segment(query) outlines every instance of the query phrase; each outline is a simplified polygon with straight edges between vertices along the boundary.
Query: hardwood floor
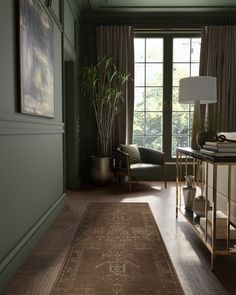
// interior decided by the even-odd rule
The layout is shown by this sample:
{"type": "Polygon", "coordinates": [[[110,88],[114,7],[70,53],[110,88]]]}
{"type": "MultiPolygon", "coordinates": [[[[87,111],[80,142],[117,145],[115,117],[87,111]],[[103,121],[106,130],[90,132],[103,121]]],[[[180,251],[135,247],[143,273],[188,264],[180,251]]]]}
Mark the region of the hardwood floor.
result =
{"type": "Polygon", "coordinates": [[[215,274],[210,271],[210,254],[203,244],[182,216],[176,220],[175,215],[175,183],[168,183],[168,189],[163,189],[163,183],[155,182],[149,183],[135,183],[133,187],[133,192],[129,194],[128,186],[115,184],[109,187],[84,187],[77,191],[69,191],[67,197],[66,206],[58,217],[43,237],[38,245],[6,288],[2,295],[48,295],[63,263],[76,229],[85,210],[88,202],[148,202],[159,228],[177,273],[185,292],[187,295],[196,294],[212,295],[236,294],[236,256],[218,256],[216,259],[215,274]]]}

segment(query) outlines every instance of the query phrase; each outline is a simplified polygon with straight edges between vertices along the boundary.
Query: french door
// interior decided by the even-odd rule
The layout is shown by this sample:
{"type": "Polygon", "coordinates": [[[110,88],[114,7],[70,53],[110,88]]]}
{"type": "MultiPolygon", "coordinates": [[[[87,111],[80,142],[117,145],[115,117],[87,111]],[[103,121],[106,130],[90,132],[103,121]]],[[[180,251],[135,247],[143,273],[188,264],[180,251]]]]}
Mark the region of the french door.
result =
{"type": "Polygon", "coordinates": [[[175,151],[177,146],[190,146],[191,137],[193,108],[192,105],[178,103],[178,96],[179,80],[184,77],[195,76],[199,76],[199,63],[201,38],[196,34],[161,34],[149,36],[147,35],[139,35],[134,39],[135,49],[135,93],[134,114],[133,137],[133,143],[143,146],[154,148],[160,150],[165,151],[168,160],[175,158],[175,151]]]}

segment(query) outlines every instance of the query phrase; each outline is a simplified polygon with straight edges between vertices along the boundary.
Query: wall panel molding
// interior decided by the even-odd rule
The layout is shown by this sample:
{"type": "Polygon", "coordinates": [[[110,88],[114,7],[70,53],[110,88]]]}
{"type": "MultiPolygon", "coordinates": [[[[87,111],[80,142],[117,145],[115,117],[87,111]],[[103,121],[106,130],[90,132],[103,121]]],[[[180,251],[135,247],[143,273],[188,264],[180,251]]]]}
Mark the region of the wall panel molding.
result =
{"type": "Polygon", "coordinates": [[[5,258],[0,261],[0,292],[6,284],[15,273],[16,269],[20,267],[27,257],[33,250],[42,236],[42,235],[49,227],[55,219],[61,210],[63,209],[64,205],[65,194],[61,195],[57,200],[47,211],[40,219],[26,234],[9,252],[5,257],[5,258]]]}
{"type": "Polygon", "coordinates": [[[48,218],[50,214],[52,214],[55,209],[63,202],[66,195],[67,194],[63,194],[63,195],[59,197],[57,201],[52,205],[38,221],[24,236],[15,246],[8,254],[0,263],[0,273],[2,273],[7,266],[11,261],[18,253],[24,246],[25,244],[29,242],[29,241],[32,237],[47,219],[48,218]]]}
{"type": "Polygon", "coordinates": [[[36,117],[33,121],[33,117],[29,118],[25,116],[23,117],[20,116],[18,117],[11,115],[0,114],[0,135],[8,135],[31,134],[55,134],[60,133],[58,134],[64,133],[64,123],[53,120],[48,119],[43,121],[37,118],[36,117]]]}
{"type": "MultiPolygon", "coordinates": [[[[64,205],[64,177],[63,173],[64,167],[64,150],[63,87],[63,54],[64,50],[63,43],[63,34],[54,20],[53,41],[53,69],[55,77],[54,82],[54,103],[55,115],[53,119],[20,113],[17,109],[19,98],[18,84],[19,84],[18,68],[16,64],[18,40],[16,30],[19,25],[15,20],[17,13],[18,1],[0,1],[0,14],[1,24],[0,28],[2,36],[7,36],[1,46],[1,57],[0,82],[1,88],[0,111],[0,146],[1,154],[0,193],[1,199],[0,214],[1,218],[0,265],[0,291],[16,272],[38,242],[64,205]]],[[[47,14],[52,16],[45,4],[47,0],[40,0],[47,14]]],[[[59,11],[58,0],[53,0],[55,12],[59,11]]],[[[63,18],[64,6],[62,6],[60,23],[63,24],[63,18]]],[[[58,19],[59,13],[56,13],[58,19]]]]}

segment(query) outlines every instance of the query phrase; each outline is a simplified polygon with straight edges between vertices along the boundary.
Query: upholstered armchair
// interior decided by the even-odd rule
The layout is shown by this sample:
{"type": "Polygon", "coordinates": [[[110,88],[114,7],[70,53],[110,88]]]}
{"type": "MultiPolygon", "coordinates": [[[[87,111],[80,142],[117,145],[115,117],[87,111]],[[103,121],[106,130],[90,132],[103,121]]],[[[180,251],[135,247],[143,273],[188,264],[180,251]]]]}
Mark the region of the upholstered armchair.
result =
{"type": "Polygon", "coordinates": [[[161,178],[165,179],[164,180],[165,189],[167,187],[166,172],[165,157],[164,153],[154,149],[141,147],[131,144],[133,145],[121,145],[117,148],[115,165],[116,177],[117,182],[119,182],[121,178],[128,177],[129,190],[132,191],[132,181],[136,181],[140,180],[147,181],[156,180],[161,178]]]}

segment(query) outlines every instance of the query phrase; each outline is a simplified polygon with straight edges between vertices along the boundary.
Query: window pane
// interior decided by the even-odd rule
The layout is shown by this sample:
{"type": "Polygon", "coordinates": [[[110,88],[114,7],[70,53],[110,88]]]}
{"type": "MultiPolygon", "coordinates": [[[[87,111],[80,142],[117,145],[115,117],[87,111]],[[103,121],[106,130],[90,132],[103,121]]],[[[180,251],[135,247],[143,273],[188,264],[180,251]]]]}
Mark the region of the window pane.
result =
{"type": "Polygon", "coordinates": [[[191,64],[191,76],[199,76],[199,63],[193,63],[195,64],[191,64]]]}
{"type": "Polygon", "coordinates": [[[163,39],[161,38],[148,38],[150,39],[146,39],[146,61],[149,62],[163,62],[163,39]]]}
{"type": "Polygon", "coordinates": [[[174,39],[173,48],[173,61],[176,62],[189,62],[190,60],[190,38],[176,38],[174,39]]]}
{"type": "Polygon", "coordinates": [[[156,149],[162,151],[162,137],[160,136],[147,136],[146,139],[146,146],[150,148],[156,149]]]}
{"type": "Polygon", "coordinates": [[[142,112],[134,112],[134,116],[133,131],[134,136],[141,135],[145,134],[144,133],[144,113],[142,112]]]}
{"type": "Polygon", "coordinates": [[[161,134],[162,132],[162,112],[147,112],[146,115],[146,134],[148,135],[157,134],[161,134]]]}
{"type": "Polygon", "coordinates": [[[176,147],[185,147],[189,146],[188,136],[173,136],[172,139],[172,157],[175,157],[176,155],[176,147]]]}
{"type": "Polygon", "coordinates": [[[137,144],[139,146],[144,146],[144,137],[142,136],[134,136],[133,139],[133,143],[137,144]]]}
{"type": "Polygon", "coordinates": [[[193,107],[192,105],[192,109],[191,107],[192,111],[190,112],[189,113],[189,126],[190,130],[192,130],[193,116],[193,107]]]}
{"type": "Polygon", "coordinates": [[[192,38],[191,41],[192,41],[191,52],[191,62],[199,62],[200,54],[201,38],[192,38]]]}
{"type": "Polygon", "coordinates": [[[187,104],[181,104],[177,101],[179,101],[179,87],[173,87],[172,90],[172,111],[188,111],[189,109],[189,105],[187,104]]]}
{"type": "MultiPolygon", "coordinates": [[[[133,142],[141,146],[145,146],[162,150],[162,143],[163,139],[162,134],[169,134],[169,123],[163,127],[163,111],[167,112],[167,120],[172,118],[172,150],[171,155],[175,156],[176,146],[190,146],[193,110],[193,105],[178,103],[179,81],[181,78],[199,75],[199,63],[201,38],[184,37],[182,38],[173,38],[172,99],[172,113],[170,108],[164,108],[163,102],[164,80],[163,82],[164,56],[164,38],[148,38],[135,38],[134,42],[135,52],[135,90],[134,113],[133,138],[133,142]]],[[[166,52],[167,56],[170,53],[166,52]]],[[[169,77],[172,74],[168,73],[169,77]]]]}
{"type": "Polygon", "coordinates": [[[135,64],[135,86],[144,86],[145,82],[144,84],[145,79],[144,78],[145,74],[143,73],[145,73],[144,68],[144,64],[135,64]]]}
{"type": "Polygon", "coordinates": [[[185,77],[189,77],[190,75],[190,64],[173,64],[173,86],[179,86],[179,80],[185,77]]]}
{"type": "Polygon", "coordinates": [[[144,94],[145,88],[141,87],[135,87],[135,92],[134,107],[134,111],[144,111],[144,94]]]}
{"type": "Polygon", "coordinates": [[[163,90],[162,87],[150,87],[146,88],[146,110],[149,111],[162,111],[163,90]]]}
{"type": "Polygon", "coordinates": [[[162,86],[163,74],[163,68],[162,64],[146,64],[146,85],[149,86],[162,86]]]}
{"type": "Polygon", "coordinates": [[[145,39],[143,38],[135,38],[134,41],[134,50],[135,62],[144,62],[145,50],[145,39]]]}
{"type": "Polygon", "coordinates": [[[173,84],[172,97],[172,137],[172,156],[176,156],[176,146],[190,146],[192,127],[192,122],[194,105],[184,104],[178,104],[178,92],[179,80],[182,78],[192,76],[199,76],[199,68],[200,50],[201,38],[184,38],[182,39],[174,39],[173,54],[174,62],[179,62],[173,64],[173,84]],[[187,52],[187,48],[191,48],[190,53],[187,52]],[[178,52],[178,48],[182,48],[180,47],[185,48],[178,52]],[[191,40],[190,44],[187,40],[191,40]],[[186,55],[185,57],[182,55],[186,55]]]}
{"type": "Polygon", "coordinates": [[[172,115],[172,131],[173,135],[185,134],[189,134],[189,113],[187,112],[173,112],[172,115]]]}

